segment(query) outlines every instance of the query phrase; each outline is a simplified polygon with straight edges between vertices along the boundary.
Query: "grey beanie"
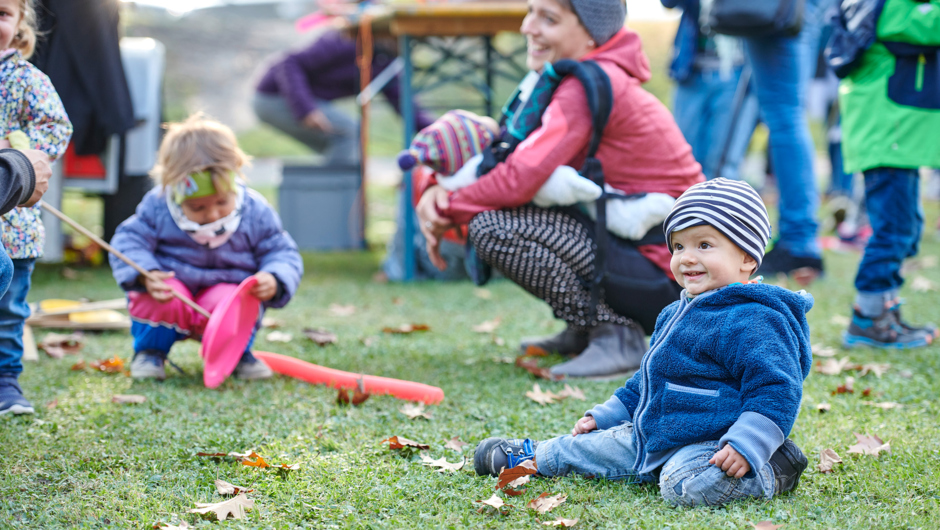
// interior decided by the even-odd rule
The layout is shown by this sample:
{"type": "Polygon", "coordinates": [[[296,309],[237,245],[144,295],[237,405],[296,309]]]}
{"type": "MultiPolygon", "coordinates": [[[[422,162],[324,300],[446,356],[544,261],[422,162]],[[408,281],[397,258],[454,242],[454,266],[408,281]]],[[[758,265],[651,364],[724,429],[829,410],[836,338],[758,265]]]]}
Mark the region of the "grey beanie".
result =
{"type": "Polygon", "coordinates": [[[626,18],[626,8],[624,0],[569,0],[580,21],[595,42],[597,46],[601,46],[617,33],[624,26],[626,18]]]}

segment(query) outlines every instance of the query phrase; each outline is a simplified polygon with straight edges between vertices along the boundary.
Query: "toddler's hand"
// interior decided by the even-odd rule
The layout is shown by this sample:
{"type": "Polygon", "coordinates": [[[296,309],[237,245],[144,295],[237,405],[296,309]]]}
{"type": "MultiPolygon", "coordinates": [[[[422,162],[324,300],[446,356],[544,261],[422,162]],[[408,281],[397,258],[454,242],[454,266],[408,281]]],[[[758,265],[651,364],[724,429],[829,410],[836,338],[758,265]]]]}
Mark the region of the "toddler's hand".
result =
{"type": "Polygon", "coordinates": [[[176,276],[174,272],[168,272],[157,270],[150,271],[151,278],[144,278],[143,283],[149,295],[155,300],[160,303],[165,303],[171,300],[173,296],[171,287],[162,281],[176,276]]]}
{"type": "Polygon", "coordinates": [[[732,447],[731,444],[726,444],[723,448],[716,453],[708,462],[719,467],[730,477],[741,478],[751,470],[750,466],[745,458],[732,447]]]}
{"type": "Polygon", "coordinates": [[[588,433],[597,429],[597,425],[595,419],[591,416],[584,416],[577,421],[572,431],[572,436],[576,436],[580,434],[588,433]]]}
{"type": "Polygon", "coordinates": [[[257,280],[257,284],[252,289],[250,293],[262,301],[269,301],[274,297],[277,291],[277,280],[272,274],[263,271],[255,274],[254,276],[257,280]]]}

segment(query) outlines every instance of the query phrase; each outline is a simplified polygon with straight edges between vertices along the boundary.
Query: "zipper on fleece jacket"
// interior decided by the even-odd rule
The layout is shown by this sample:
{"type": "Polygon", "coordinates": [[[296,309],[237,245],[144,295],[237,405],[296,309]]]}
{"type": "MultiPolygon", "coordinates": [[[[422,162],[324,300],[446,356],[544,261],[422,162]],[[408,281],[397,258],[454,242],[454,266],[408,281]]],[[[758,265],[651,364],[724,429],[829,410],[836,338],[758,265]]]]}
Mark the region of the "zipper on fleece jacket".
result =
{"type": "Polygon", "coordinates": [[[926,58],[924,54],[920,54],[918,58],[918,62],[916,70],[916,74],[915,89],[918,93],[923,91],[926,61],[926,58]]]}

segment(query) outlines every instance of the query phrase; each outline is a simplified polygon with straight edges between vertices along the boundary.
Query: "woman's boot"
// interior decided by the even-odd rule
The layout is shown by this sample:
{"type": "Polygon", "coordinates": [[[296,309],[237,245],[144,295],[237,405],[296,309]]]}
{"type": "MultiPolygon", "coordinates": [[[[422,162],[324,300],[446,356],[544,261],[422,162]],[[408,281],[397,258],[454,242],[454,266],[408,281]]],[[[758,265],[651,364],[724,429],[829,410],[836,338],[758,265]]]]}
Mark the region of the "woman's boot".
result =
{"type": "Polygon", "coordinates": [[[561,332],[553,336],[523,339],[520,345],[522,352],[526,353],[529,347],[536,347],[551,353],[558,353],[564,355],[576,355],[582,353],[588,346],[588,331],[577,331],[569,325],[561,332]]]}
{"type": "Polygon", "coordinates": [[[644,333],[637,324],[632,322],[626,326],[610,323],[602,323],[588,332],[589,345],[580,355],[564,363],[551,367],[551,373],[556,376],[579,377],[588,377],[611,376],[635,370],[640,366],[640,361],[647,348],[644,333]]]}

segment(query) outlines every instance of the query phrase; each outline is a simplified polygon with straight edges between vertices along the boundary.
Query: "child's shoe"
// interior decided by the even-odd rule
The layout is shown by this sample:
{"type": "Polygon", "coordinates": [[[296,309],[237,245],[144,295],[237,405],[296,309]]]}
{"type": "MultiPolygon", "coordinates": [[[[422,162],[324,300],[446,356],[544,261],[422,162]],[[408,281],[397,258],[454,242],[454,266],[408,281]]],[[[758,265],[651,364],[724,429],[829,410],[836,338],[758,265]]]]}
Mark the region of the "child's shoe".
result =
{"type": "Polygon", "coordinates": [[[557,353],[563,355],[577,355],[584,351],[588,345],[588,333],[585,331],[580,331],[575,329],[568,325],[565,329],[558,334],[546,337],[530,338],[525,338],[521,341],[520,348],[524,354],[529,347],[536,347],[551,353],[557,353]]]}
{"type": "Polygon", "coordinates": [[[783,443],[771,457],[769,463],[774,472],[775,484],[775,495],[795,490],[798,485],[799,479],[802,473],[808,465],[808,459],[796,444],[790,439],[786,439],[783,443]]]}
{"type": "Polygon", "coordinates": [[[130,374],[133,379],[153,379],[162,380],[166,379],[165,363],[166,361],[166,354],[157,350],[142,350],[135,353],[130,366],[130,374]]]}
{"type": "Polygon", "coordinates": [[[0,376],[0,415],[11,413],[16,415],[25,414],[34,414],[34,409],[30,402],[23,396],[22,391],[15,376],[0,376]]]}
{"type": "Polygon", "coordinates": [[[925,328],[917,328],[902,324],[899,320],[899,311],[893,309],[886,309],[879,317],[869,318],[862,315],[857,311],[853,311],[853,317],[848,329],[843,335],[843,343],[845,347],[853,347],[859,345],[864,345],[888,349],[900,349],[927,346],[933,341],[934,336],[932,332],[925,328]]]}
{"type": "Polygon", "coordinates": [[[514,439],[488,438],[479,443],[474,453],[474,465],[477,475],[485,475],[498,476],[503,468],[510,469],[525,461],[535,458],[535,450],[539,442],[528,439],[514,439]]]}
{"type": "Polygon", "coordinates": [[[900,308],[903,303],[902,299],[895,299],[888,308],[888,310],[894,313],[898,324],[904,329],[911,332],[923,332],[931,336],[933,339],[940,338],[940,332],[934,324],[927,324],[923,326],[917,326],[909,324],[902,319],[900,313],[900,308]]]}
{"type": "Polygon", "coordinates": [[[235,369],[234,373],[239,379],[252,380],[264,379],[272,377],[273,373],[269,367],[262,361],[253,356],[250,351],[245,351],[242,356],[241,359],[235,369]]]}

